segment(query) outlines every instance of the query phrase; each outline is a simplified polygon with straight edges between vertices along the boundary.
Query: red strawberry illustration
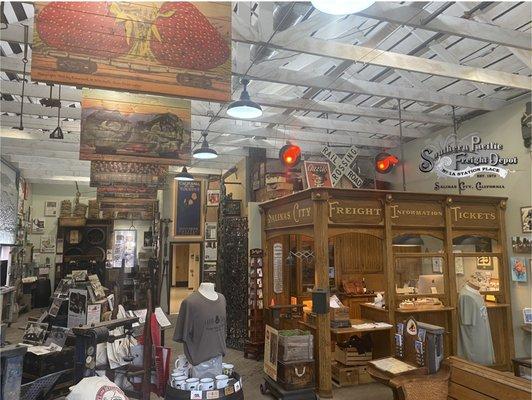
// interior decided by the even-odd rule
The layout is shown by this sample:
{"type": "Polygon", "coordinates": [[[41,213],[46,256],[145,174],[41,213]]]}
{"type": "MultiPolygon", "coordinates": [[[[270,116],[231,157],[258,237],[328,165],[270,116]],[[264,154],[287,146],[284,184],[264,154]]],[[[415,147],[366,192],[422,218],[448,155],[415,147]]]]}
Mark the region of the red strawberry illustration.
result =
{"type": "Polygon", "coordinates": [[[106,58],[114,58],[128,53],[132,45],[126,36],[126,31],[124,21],[117,18],[109,12],[110,2],[51,2],[38,13],[36,24],[38,33],[42,41],[49,46],[61,50],[74,53],[106,58]]]}
{"type": "Polygon", "coordinates": [[[208,70],[216,67],[224,63],[230,55],[230,48],[213,25],[209,21],[194,5],[188,2],[166,2],[161,8],[155,21],[155,28],[159,34],[151,35],[150,47],[154,56],[161,64],[175,67],[199,70],[208,70]]]}

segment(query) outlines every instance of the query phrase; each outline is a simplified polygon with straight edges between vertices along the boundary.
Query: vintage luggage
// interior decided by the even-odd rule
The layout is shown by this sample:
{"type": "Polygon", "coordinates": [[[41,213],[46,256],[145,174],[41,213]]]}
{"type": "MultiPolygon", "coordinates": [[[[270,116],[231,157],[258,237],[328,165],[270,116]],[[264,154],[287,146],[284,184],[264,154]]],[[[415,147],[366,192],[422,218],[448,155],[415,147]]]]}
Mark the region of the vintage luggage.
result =
{"type": "Polygon", "coordinates": [[[347,307],[343,307],[335,308],[331,307],[330,310],[330,320],[333,321],[349,321],[350,318],[349,313],[349,308],[347,307]]]}
{"type": "Polygon", "coordinates": [[[281,387],[287,390],[293,390],[314,387],[315,383],[315,364],[314,360],[308,360],[304,361],[290,361],[286,362],[282,361],[278,361],[277,370],[277,381],[281,387]]]}
{"type": "Polygon", "coordinates": [[[365,365],[369,361],[372,359],[372,352],[359,353],[356,348],[347,348],[343,349],[336,345],[334,354],[335,360],[347,366],[365,365]]]}
{"type": "Polygon", "coordinates": [[[278,359],[281,361],[289,361],[308,360],[313,359],[313,335],[307,331],[303,331],[298,329],[292,330],[283,330],[279,331],[278,359]]]}
{"type": "Polygon", "coordinates": [[[24,358],[23,369],[24,374],[27,374],[38,377],[65,370],[74,368],[74,347],[63,347],[62,351],[39,355],[29,352],[27,352],[24,358]]]}

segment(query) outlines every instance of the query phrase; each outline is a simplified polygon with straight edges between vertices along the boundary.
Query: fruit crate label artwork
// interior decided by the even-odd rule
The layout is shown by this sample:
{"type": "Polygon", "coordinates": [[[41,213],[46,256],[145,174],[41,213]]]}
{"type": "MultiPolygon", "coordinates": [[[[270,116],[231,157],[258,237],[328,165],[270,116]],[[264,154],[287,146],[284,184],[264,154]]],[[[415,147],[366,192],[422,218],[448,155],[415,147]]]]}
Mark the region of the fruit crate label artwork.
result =
{"type": "Polygon", "coordinates": [[[231,92],[231,2],[36,2],[32,62],[32,80],[99,88],[105,88],[171,95],[204,100],[230,101],[231,92]]]}
{"type": "Polygon", "coordinates": [[[165,185],[168,167],[164,165],[114,161],[91,161],[90,172],[90,187],[115,187],[118,185],[138,186],[155,189],[163,189],[165,185]]]}
{"type": "Polygon", "coordinates": [[[185,165],[189,163],[191,150],[191,106],[189,100],[139,94],[124,93],[93,89],[83,89],[80,144],[80,159],[85,160],[118,161],[126,161],[146,163],[176,165],[185,165]]]}

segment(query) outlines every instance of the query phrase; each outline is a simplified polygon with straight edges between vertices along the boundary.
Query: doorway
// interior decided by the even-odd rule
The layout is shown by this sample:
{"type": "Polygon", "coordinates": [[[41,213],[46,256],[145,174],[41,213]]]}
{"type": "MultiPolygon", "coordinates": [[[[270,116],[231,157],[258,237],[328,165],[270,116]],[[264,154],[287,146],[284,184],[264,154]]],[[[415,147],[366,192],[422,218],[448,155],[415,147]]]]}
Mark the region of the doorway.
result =
{"type": "Polygon", "coordinates": [[[200,281],[200,271],[201,247],[200,243],[173,243],[172,246],[171,270],[170,313],[177,313],[183,300],[194,290],[198,288],[200,281]]]}

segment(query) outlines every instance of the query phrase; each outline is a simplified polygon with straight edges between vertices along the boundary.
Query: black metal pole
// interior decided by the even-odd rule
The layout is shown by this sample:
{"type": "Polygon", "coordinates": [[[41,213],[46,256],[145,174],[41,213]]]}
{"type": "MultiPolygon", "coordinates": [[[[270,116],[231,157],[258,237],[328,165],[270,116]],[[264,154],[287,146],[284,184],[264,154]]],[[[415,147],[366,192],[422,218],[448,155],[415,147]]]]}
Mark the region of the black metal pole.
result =
{"type": "Polygon", "coordinates": [[[401,157],[402,181],[403,191],[406,191],[405,166],[404,152],[403,143],[402,119],[401,100],[401,99],[397,98],[398,104],[399,123],[400,143],[400,149],[401,157]]]}

